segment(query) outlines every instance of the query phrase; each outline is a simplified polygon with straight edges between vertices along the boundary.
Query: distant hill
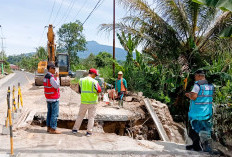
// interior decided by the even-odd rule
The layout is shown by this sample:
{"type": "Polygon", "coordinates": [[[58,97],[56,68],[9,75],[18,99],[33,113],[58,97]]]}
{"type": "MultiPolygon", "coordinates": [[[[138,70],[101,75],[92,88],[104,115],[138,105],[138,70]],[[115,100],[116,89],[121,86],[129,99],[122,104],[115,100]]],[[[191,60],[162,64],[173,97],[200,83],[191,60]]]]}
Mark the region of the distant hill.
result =
{"type": "MultiPolygon", "coordinates": [[[[83,52],[78,52],[78,56],[81,58],[87,58],[92,52],[95,56],[96,55],[100,52],[107,52],[113,55],[113,47],[111,46],[106,45],[102,45],[98,43],[95,41],[88,41],[86,45],[87,51],[83,52]]],[[[116,60],[121,60],[125,61],[126,59],[127,52],[124,49],[120,48],[116,48],[115,50],[115,54],[116,60]]]]}
{"type": "MultiPolygon", "coordinates": [[[[92,52],[94,55],[98,55],[99,52],[107,52],[113,55],[113,50],[112,46],[104,45],[102,45],[98,43],[95,41],[88,41],[86,45],[87,51],[83,52],[79,52],[77,53],[80,58],[84,59],[87,58],[92,52]]],[[[8,60],[7,61],[11,64],[17,64],[22,58],[26,56],[27,57],[33,56],[36,52],[31,52],[22,54],[16,55],[14,55],[8,56],[8,60]]],[[[116,60],[118,60],[125,61],[126,59],[127,53],[124,49],[120,48],[116,48],[115,50],[116,60]]],[[[134,56],[135,58],[135,53],[134,56]]]]}

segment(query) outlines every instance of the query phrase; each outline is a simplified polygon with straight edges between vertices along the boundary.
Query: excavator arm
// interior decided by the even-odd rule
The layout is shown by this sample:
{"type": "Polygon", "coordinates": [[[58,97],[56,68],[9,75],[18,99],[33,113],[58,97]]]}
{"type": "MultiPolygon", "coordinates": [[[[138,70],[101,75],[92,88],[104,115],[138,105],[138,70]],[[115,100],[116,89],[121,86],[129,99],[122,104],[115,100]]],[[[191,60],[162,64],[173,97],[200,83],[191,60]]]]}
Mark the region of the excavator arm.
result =
{"type": "Polygon", "coordinates": [[[53,31],[53,27],[54,26],[50,25],[48,27],[47,39],[48,39],[47,45],[48,51],[48,61],[51,62],[55,63],[55,57],[56,53],[55,55],[56,49],[56,45],[54,41],[55,39],[55,35],[53,31]]]}
{"type": "Polygon", "coordinates": [[[42,86],[43,84],[43,79],[46,72],[47,62],[52,62],[58,66],[59,68],[60,77],[61,85],[64,86],[69,86],[70,84],[70,79],[68,75],[69,67],[69,58],[68,54],[62,53],[56,55],[56,51],[55,36],[53,29],[53,25],[52,27],[51,23],[48,27],[47,38],[48,39],[47,44],[48,56],[48,60],[46,61],[40,61],[38,64],[38,68],[35,77],[35,85],[38,86],[42,86]]]}

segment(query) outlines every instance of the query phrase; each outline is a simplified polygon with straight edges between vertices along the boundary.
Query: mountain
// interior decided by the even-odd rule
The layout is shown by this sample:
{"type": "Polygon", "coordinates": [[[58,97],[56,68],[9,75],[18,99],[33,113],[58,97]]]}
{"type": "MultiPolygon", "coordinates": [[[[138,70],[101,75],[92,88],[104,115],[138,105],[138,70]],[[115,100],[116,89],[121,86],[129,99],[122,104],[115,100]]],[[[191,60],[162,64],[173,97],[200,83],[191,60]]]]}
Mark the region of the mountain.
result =
{"type": "MultiPolygon", "coordinates": [[[[107,52],[113,55],[113,47],[111,46],[106,45],[102,45],[98,43],[95,41],[88,41],[86,45],[87,50],[83,52],[78,52],[78,56],[81,58],[87,58],[92,52],[94,55],[98,55],[99,52],[107,52]]],[[[120,48],[115,48],[115,54],[116,60],[121,60],[125,61],[126,59],[127,52],[124,49],[120,48]]]]}

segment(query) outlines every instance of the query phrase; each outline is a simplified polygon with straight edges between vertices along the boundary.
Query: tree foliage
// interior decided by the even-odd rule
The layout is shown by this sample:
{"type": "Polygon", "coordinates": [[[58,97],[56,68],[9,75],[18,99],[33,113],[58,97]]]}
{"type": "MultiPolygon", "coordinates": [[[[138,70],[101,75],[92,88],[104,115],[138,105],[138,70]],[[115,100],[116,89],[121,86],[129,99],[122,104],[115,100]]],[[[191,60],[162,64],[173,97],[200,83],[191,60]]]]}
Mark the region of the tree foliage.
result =
{"type": "Polygon", "coordinates": [[[36,48],[36,52],[35,57],[36,57],[42,60],[47,60],[48,58],[48,54],[47,50],[43,47],[39,46],[41,47],[36,48]]]}
{"type": "Polygon", "coordinates": [[[111,65],[112,61],[112,55],[110,53],[104,52],[100,52],[95,58],[95,60],[97,67],[104,67],[108,65],[111,65]]]}
{"type": "MultiPolygon", "coordinates": [[[[133,35],[140,39],[141,39],[140,44],[143,48],[143,52],[149,55],[157,65],[157,63],[168,64],[170,59],[176,62],[181,58],[184,62],[179,62],[182,66],[186,65],[191,70],[195,65],[199,65],[199,56],[205,53],[204,48],[208,46],[209,43],[217,39],[219,32],[232,23],[231,19],[232,15],[231,12],[219,12],[214,8],[210,8],[206,6],[200,5],[190,0],[184,0],[180,1],[174,0],[156,0],[156,10],[145,0],[120,0],[121,4],[132,14],[121,19],[121,22],[117,23],[116,27],[118,31],[133,35]]],[[[101,30],[109,31],[112,30],[112,24],[101,24],[101,30]]]]}
{"type": "Polygon", "coordinates": [[[72,22],[65,24],[62,25],[59,29],[57,33],[58,33],[58,52],[67,53],[69,54],[70,59],[70,63],[71,67],[76,64],[79,63],[79,59],[77,55],[78,52],[81,51],[85,51],[86,49],[86,41],[85,37],[82,32],[83,31],[83,27],[80,21],[75,21],[77,22],[72,22]]]}

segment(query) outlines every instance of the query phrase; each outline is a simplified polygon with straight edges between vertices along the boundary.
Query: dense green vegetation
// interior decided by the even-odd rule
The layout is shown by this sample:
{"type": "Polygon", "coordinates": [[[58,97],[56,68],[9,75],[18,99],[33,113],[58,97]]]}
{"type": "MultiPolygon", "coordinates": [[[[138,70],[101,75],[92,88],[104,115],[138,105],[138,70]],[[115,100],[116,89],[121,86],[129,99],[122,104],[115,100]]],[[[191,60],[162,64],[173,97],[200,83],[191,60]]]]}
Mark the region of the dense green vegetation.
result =
{"type": "MultiPolygon", "coordinates": [[[[5,62],[3,68],[4,72],[9,74],[10,73],[12,72],[10,68],[10,64],[7,60],[7,58],[4,51],[1,51],[0,54],[0,58],[1,56],[0,60],[6,61],[5,62]],[[2,57],[3,55],[3,59],[2,57]]],[[[2,71],[0,69],[0,75],[2,71]]],[[[1,68],[1,63],[0,66],[1,68]]]]}
{"type": "Polygon", "coordinates": [[[79,58],[76,54],[80,51],[85,51],[86,49],[86,40],[82,32],[83,31],[83,27],[81,22],[77,20],[77,21],[72,23],[72,22],[65,24],[62,25],[59,29],[57,33],[58,35],[58,48],[57,52],[60,53],[68,53],[70,57],[70,63],[72,69],[74,64],[75,65],[79,63],[79,58]]]}
{"type": "MultiPolygon", "coordinates": [[[[231,38],[226,39],[218,38],[221,31],[231,24],[232,13],[227,11],[223,12],[216,9],[195,3],[190,0],[183,0],[178,3],[174,0],[156,1],[158,9],[154,10],[145,0],[120,0],[121,4],[132,13],[125,17],[117,25],[117,36],[122,46],[127,52],[127,58],[125,62],[113,61],[111,55],[105,52],[102,52],[95,56],[92,53],[87,59],[79,59],[76,55],[78,51],[83,51],[85,48],[85,39],[82,33],[83,28],[79,21],[62,25],[58,32],[59,41],[57,51],[62,52],[69,52],[71,60],[71,67],[73,71],[80,69],[88,69],[93,67],[99,69],[101,75],[108,83],[113,83],[116,76],[112,76],[112,63],[115,62],[116,66],[116,72],[123,71],[128,82],[129,90],[136,91],[143,91],[144,95],[161,101],[168,104],[173,114],[185,114],[188,108],[188,102],[183,92],[191,90],[193,82],[193,72],[199,69],[204,69],[207,73],[207,79],[216,86],[215,103],[220,104],[230,104],[231,100],[232,62],[231,57],[232,43],[231,38]],[[184,80],[187,80],[187,88],[184,87],[184,80]],[[141,53],[137,49],[138,46],[142,47],[141,53]],[[133,58],[133,53],[136,53],[136,59],[133,58]],[[180,112],[181,109],[186,111],[180,112]]],[[[18,63],[22,67],[26,67],[27,70],[34,71],[37,67],[38,60],[46,59],[46,51],[38,48],[36,54],[27,56],[20,55],[17,59],[11,56],[8,59],[18,63]]],[[[103,24],[100,29],[107,31],[112,30],[112,24],[103,24]]]]}
{"type": "MultiPolygon", "coordinates": [[[[185,90],[189,91],[193,83],[193,72],[199,69],[203,69],[207,71],[207,79],[217,87],[215,99],[216,103],[231,103],[225,100],[230,95],[229,90],[231,82],[227,82],[231,79],[232,72],[231,71],[231,39],[224,39],[218,38],[221,31],[229,25],[230,27],[232,14],[227,11],[223,12],[211,7],[204,6],[189,0],[176,1],[172,0],[155,1],[156,9],[145,0],[120,0],[121,4],[131,13],[120,21],[116,26],[120,42],[124,48],[128,53],[128,58],[125,64],[122,68],[125,74],[124,77],[128,80],[130,90],[143,91],[145,95],[162,101],[168,104],[173,114],[179,114],[181,109],[185,109],[184,114],[188,109],[188,102],[184,95],[185,90]],[[130,57],[131,51],[136,52],[136,59],[134,60],[130,57]],[[188,83],[187,89],[184,88],[184,81],[187,77],[188,83]],[[143,50],[139,53],[136,49],[139,44],[143,50]],[[225,95],[223,101],[220,95],[225,95]],[[219,93],[223,91],[223,94],[219,93]]],[[[112,24],[101,24],[101,31],[112,31],[112,24]]],[[[184,115],[182,119],[187,119],[184,115]]]]}

